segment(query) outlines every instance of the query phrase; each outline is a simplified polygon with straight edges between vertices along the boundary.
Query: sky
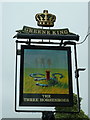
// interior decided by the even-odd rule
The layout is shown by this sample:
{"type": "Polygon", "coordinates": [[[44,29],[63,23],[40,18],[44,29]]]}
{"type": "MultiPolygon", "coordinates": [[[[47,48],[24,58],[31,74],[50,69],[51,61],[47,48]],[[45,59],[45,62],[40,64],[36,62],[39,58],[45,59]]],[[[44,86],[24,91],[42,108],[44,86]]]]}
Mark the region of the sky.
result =
{"type": "MultiPolygon", "coordinates": [[[[15,40],[17,39],[13,39],[13,36],[16,34],[15,31],[23,28],[24,25],[32,27],[38,27],[36,22],[35,19],[35,14],[42,12],[44,9],[48,9],[49,12],[55,14],[56,16],[56,20],[55,25],[53,29],[69,28],[69,31],[80,35],[80,39],[79,42],[80,42],[84,39],[87,34],[88,30],[88,2],[76,2],[75,0],[75,3],[71,1],[72,2],[58,2],[54,1],[53,3],[51,0],[51,3],[46,1],[37,2],[33,2],[36,0],[34,0],[30,3],[25,0],[23,4],[23,2],[7,2],[1,4],[2,9],[0,10],[2,21],[2,35],[3,37],[1,38],[2,50],[2,61],[1,65],[3,65],[2,68],[2,116],[5,118],[9,117],[20,118],[21,117],[26,118],[35,117],[37,118],[41,116],[37,114],[33,115],[32,115],[29,113],[16,113],[14,110],[14,96],[15,68],[15,52],[16,54],[15,47],[15,40]]],[[[86,71],[82,73],[80,71],[80,77],[79,81],[80,85],[80,96],[83,98],[82,103],[82,108],[88,115],[88,40],[86,40],[83,44],[79,46],[78,44],[77,48],[78,52],[77,51],[78,59],[78,67],[80,68],[85,67],[86,69],[86,71]],[[84,87],[84,91],[83,89],[84,87]]],[[[72,62],[74,61],[74,57],[72,57],[72,62]]],[[[76,86],[73,87],[76,89],[76,86]]],[[[32,108],[28,108],[26,109],[30,109],[32,108]]],[[[75,73],[75,71],[72,72],[75,73]]]]}

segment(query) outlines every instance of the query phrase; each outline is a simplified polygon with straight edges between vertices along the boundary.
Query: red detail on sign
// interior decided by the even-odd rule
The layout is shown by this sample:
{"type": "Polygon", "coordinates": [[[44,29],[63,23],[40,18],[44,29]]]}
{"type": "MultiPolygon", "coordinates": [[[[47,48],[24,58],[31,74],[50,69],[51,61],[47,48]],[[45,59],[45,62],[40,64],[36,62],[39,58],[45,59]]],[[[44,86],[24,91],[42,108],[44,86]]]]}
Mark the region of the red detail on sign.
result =
{"type": "Polygon", "coordinates": [[[50,80],[50,71],[46,71],[46,80],[50,80]]]}

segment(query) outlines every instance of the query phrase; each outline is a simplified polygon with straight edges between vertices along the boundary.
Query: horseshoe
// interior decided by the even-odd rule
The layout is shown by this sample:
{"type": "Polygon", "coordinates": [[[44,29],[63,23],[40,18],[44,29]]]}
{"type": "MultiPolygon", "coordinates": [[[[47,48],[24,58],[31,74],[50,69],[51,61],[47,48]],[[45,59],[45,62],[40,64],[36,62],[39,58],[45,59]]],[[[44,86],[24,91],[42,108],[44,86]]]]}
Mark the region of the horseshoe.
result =
{"type": "Polygon", "coordinates": [[[54,75],[60,75],[60,79],[64,77],[61,73],[54,73],[51,75],[55,78],[57,77],[54,75]]]}

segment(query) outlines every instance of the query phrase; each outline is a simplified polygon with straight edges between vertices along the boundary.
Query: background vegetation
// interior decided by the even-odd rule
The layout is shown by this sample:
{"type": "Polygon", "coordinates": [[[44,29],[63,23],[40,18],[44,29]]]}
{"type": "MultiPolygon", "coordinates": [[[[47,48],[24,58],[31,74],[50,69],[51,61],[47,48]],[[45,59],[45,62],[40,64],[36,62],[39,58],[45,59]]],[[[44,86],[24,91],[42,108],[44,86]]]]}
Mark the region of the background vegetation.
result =
{"type": "MultiPolygon", "coordinates": [[[[68,113],[57,113],[55,115],[56,120],[65,120],[63,119],[68,120],[90,120],[90,118],[86,115],[82,109],[81,108],[80,113],[76,113],[72,114],[68,113]]],[[[77,95],[76,94],[72,94],[74,95],[73,100],[74,104],[73,107],[55,107],[56,111],[66,111],[69,112],[68,111],[72,112],[76,112],[78,110],[77,105],[77,95]]],[[[82,99],[83,98],[80,98],[80,104],[82,99]]]]}

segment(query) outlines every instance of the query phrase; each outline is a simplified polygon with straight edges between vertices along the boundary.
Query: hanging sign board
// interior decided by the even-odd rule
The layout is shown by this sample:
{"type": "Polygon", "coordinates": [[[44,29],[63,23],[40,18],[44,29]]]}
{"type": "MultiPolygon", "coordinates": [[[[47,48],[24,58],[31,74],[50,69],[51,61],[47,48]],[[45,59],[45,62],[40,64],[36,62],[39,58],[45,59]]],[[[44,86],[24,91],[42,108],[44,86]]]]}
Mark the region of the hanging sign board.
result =
{"type": "Polygon", "coordinates": [[[73,102],[71,101],[73,101],[72,80],[71,59],[71,51],[70,47],[58,47],[52,46],[54,47],[48,46],[28,46],[22,45],[21,48],[21,58],[20,83],[20,98],[19,105],[22,106],[72,106],[73,102]]]}

